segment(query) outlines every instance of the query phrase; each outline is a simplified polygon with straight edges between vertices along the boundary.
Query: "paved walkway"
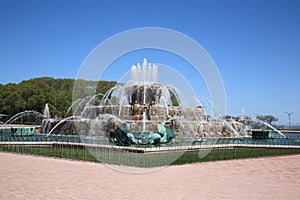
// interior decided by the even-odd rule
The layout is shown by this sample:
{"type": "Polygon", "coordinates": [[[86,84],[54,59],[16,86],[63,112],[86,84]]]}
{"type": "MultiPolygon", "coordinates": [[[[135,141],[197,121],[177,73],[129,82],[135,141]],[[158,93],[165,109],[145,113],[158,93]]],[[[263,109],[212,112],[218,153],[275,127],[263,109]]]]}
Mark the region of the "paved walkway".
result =
{"type": "Polygon", "coordinates": [[[277,157],[223,161],[168,167],[149,173],[133,174],[121,172],[101,164],[67,160],[32,156],[8,153],[0,153],[0,199],[115,199],[166,199],[185,199],[189,200],[196,199],[300,199],[300,155],[277,157]]]}

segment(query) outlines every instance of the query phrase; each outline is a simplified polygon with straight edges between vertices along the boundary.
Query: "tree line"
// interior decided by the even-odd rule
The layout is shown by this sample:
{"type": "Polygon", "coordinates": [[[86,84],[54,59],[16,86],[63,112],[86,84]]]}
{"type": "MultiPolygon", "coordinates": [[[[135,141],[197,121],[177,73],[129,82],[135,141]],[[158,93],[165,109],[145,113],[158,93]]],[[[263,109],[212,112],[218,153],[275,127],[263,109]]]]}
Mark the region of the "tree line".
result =
{"type": "MultiPolygon", "coordinates": [[[[272,122],[274,122],[278,121],[278,118],[274,117],[276,116],[270,115],[257,115],[256,118],[258,120],[262,120],[260,121],[266,122],[271,125],[272,125],[272,122]]],[[[234,116],[226,115],[222,117],[225,119],[233,119],[237,121],[241,121],[242,116],[241,118],[241,116],[234,116]]],[[[248,116],[244,116],[243,118],[246,120],[250,120],[252,119],[248,116]]]]}
{"type": "MultiPolygon", "coordinates": [[[[43,113],[44,107],[47,102],[50,109],[51,116],[59,115],[64,116],[68,109],[72,105],[72,100],[73,88],[75,81],[74,79],[56,79],[49,77],[43,77],[23,81],[17,84],[13,83],[5,84],[6,85],[0,84],[0,114],[6,114],[11,116],[23,111],[28,110],[34,110],[43,113]]],[[[77,85],[77,91],[80,91],[90,93],[104,93],[111,88],[117,83],[113,81],[87,81],[81,80],[76,82],[82,83],[77,85]]]]}

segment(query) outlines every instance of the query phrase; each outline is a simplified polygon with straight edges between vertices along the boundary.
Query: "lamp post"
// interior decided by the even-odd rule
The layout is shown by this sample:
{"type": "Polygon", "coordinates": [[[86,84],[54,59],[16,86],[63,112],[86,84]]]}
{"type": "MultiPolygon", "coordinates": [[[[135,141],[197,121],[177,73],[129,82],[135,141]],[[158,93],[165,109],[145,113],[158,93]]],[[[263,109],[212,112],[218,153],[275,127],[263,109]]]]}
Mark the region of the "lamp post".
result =
{"type": "Polygon", "coordinates": [[[289,125],[289,129],[291,126],[291,115],[294,113],[292,112],[283,112],[288,115],[289,125]]]}

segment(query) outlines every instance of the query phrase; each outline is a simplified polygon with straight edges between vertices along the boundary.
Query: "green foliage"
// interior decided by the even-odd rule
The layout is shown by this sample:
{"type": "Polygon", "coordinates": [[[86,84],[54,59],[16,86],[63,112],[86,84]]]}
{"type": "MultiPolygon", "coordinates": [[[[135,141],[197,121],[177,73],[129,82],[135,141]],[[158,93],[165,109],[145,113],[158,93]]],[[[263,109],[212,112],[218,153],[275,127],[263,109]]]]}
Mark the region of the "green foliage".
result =
{"type": "MultiPolygon", "coordinates": [[[[52,116],[58,115],[64,116],[66,112],[72,103],[72,96],[73,92],[74,80],[72,79],[56,79],[49,77],[43,77],[41,78],[37,78],[24,81],[18,84],[14,84],[10,83],[5,85],[0,84],[0,113],[7,114],[11,116],[25,110],[34,110],[43,113],[44,108],[46,103],[48,103],[50,110],[52,116]]],[[[77,91],[82,95],[86,95],[86,96],[95,94],[96,90],[99,92],[104,93],[110,88],[114,86],[117,82],[98,81],[86,81],[83,80],[75,82],[82,87],[77,91]]]]}

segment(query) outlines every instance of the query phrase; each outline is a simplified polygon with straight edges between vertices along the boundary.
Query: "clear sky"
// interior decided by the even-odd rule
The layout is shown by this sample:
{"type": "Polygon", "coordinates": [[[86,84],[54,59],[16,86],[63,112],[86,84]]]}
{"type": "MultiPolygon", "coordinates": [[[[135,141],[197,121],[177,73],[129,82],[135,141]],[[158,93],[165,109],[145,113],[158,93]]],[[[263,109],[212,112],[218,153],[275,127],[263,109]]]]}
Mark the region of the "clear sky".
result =
{"type": "MultiPolygon", "coordinates": [[[[240,115],[243,108],[246,115],[263,114],[272,114],[279,118],[279,122],[287,124],[287,116],[284,112],[293,112],[292,119],[294,123],[300,122],[300,1],[296,0],[236,0],[208,0],[204,1],[198,0],[193,1],[157,0],[118,1],[112,0],[103,1],[57,0],[0,0],[0,83],[5,84],[10,82],[17,83],[23,80],[37,77],[48,76],[59,78],[75,78],[78,70],[86,56],[102,41],[113,35],[126,30],[142,27],[162,27],[172,29],[183,33],[191,37],[204,47],[216,64],[220,72],[224,82],[227,98],[227,113],[233,115],[240,115]]],[[[147,57],[149,62],[160,63],[175,67],[178,72],[182,71],[188,75],[193,73],[185,63],[170,59],[166,52],[157,53],[146,52],[137,52],[135,56],[118,60],[117,64],[122,65],[122,70],[114,70],[103,77],[108,80],[114,80],[130,69],[131,65],[142,61],[143,57],[147,57]]],[[[204,91],[200,95],[204,96],[208,93],[204,91]]]]}

